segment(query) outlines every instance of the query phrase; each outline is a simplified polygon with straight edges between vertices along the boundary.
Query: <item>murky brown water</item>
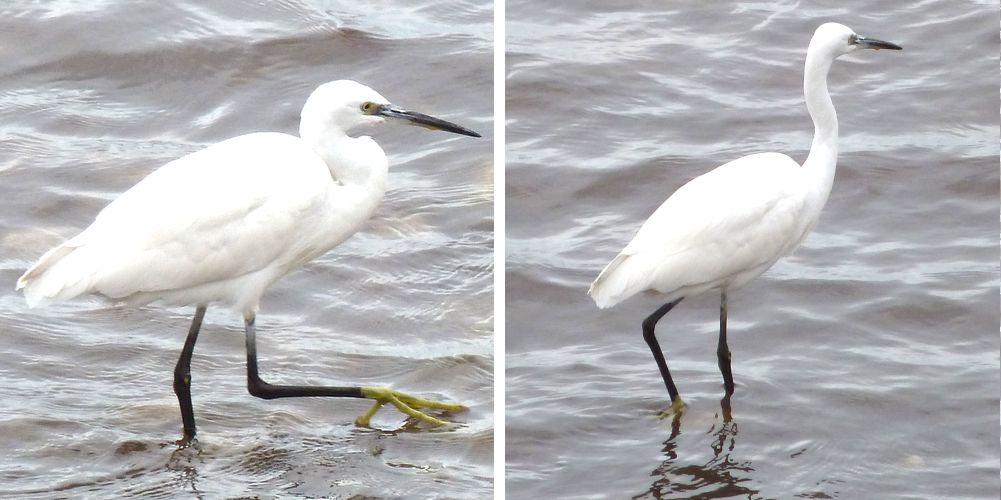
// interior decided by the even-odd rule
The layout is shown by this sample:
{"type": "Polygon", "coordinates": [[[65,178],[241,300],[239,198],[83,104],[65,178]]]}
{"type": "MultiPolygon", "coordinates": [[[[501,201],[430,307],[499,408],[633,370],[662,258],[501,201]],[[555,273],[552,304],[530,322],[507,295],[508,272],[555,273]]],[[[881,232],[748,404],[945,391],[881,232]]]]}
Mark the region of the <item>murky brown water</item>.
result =
{"type": "Polygon", "coordinates": [[[507,3],[507,131],[506,482],[508,498],[993,498],[999,494],[998,184],[998,4],[937,0],[912,4],[885,1],[803,2],[538,2],[515,0],[507,3]],[[829,84],[841,122],[841,154],[835,187],[816,230],[798,251],[730,299],[730,344],[737,387],[729,417],[721,409],[722,385],[715,358],[718,297],[689,298],[660,323],[659,336],[688,409],[676,427],[654,416],[667,405],[667,394],[640,332],[640,321],[660,304],[655,297],[640,297],[600,313],[585,294],[589,283],[669,193],[691,178],[731,159],[759,151],[781,151],[804,160],[813,131],[802,100],[802,58],[814,28],[829,19],[843,22],[861,33],[899,43],[905,51],[860,53],[835,62],[829,84]]]}
{"type": "Polygon", "coordinates": [[[226,497],[259,495],[287,497],[488,497],[493,489],[493,436],[492,3],[457,1],[382,2],[376,5],[320,0],[264,2],[7,2],[0,24],[0,112],[4,148],[0,149],[0,348],[0,498],[226,497]],[[370,429],[355,428],[351,422],[368,405],[358,400],[258,400],[246,392],[242,324],[238,314],[211,307],[193,361],[193,396],[202,449],[175,451],[181,423],[171,386],[173,369],[193,310],[151,306],[138,309],[110,308],[91,298],[31,311],[13,290],[15,279],[45,250],[82,230],[109,201],[165,162],[233,135],[264,130],[296,133],[299,110],[312,88],[340,77],[365,82],[399,105],[439,115],[485,134],[478,140],[406,127],[372,131],[391,158],[389,192],[373,220],[354,238],[268,290],[258,318],[263,376],[283,383],[391,385],[403,390],[464,402],[471,410],[456,417],[463,425],[438,431],[401,428],[402,416],[383,409],[370,429]]]}

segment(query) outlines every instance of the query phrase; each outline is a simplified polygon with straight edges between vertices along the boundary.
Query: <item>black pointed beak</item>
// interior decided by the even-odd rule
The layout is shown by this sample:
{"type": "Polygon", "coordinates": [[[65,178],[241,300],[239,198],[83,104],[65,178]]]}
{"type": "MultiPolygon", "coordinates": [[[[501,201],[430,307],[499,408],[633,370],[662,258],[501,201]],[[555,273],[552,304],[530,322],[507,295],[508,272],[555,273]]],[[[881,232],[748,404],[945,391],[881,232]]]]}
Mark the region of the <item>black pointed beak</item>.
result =
{"type": "Polygon", "coordinates": [[[481,135],[469,129],[453,123],[421,113],[407,110],[397,107],[391,104],[385,104],[378,107],[374,114],[388,118],[404,120],[408,124],[422,127],[434,130],[440,130],[457,134],[475,137],[481,137],[481,135]]]}
{"type": "Polygon", "coordinates": [[[876,49],[901,50],[903,48],[893,43],[876,39],[868,38],[859,35],[856,40],[856,44],[863,49],[876,49]]]}

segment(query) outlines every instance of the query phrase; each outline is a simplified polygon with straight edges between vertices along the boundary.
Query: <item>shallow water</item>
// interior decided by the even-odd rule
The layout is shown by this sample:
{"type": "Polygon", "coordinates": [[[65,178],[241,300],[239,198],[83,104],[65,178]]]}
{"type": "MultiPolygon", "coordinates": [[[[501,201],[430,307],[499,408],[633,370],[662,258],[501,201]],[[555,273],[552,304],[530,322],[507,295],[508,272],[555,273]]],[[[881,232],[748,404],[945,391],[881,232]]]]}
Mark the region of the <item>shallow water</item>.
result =
{"type": "Polygon", "coordinates": [[[507,4],[506,488],[509,498],[995,498],[999,491],[998,184],[997,4],[935,0],[913,4],[855,1],[806,5],[798,2],[732,3],[578,2],[559,4],[513,0],[507,4]],[[661,304],[655,296],[640,296],[607,311],[599,311],[585,294],[590,282],[664,199],[686,181],[731,159],[759,151],[782,151],[802,162],[813,133],[802,99],[802,60],[813,29],[827,20],[841,21],[863,34],[899,43],[905,50],[857,53],[835,63],[829,82],[841,124],[841,157],[833,191],[818,225],[802,247],[729,300],[729,328],[736,392],[726,409],[715,354],[718,296],[688,299],[659,323],[658,336],[688,409],[678,421],[656,419],[669,400],[640,329],[640,321],[661,304]]]}
{"type": "Polygon", "coordinates": [[[8,2],[0,26],[0,54],[5,62],[0,87],[0,198],[0,372],[5,382],[0,389],[0,498],[153,496],[422,497],[484,498],[493,488],[492,139],[492,5],[488,2],[445,1],[381,2],[379,7],[336,1],[142,3],[108,0],[97,2],[8,2]],[[262,130],[296,133],[301,104],[317,84],[346,77],[368,84],[399,105],[441,116],[481,132],[480,140],[406,127],[371,131],[390,156],[389,192],[374,218],[363,231],[333,251],[277,283],[265,294],[257,321],[263,377],[279,383],[392,385],[402,390],[466,403],[470,410],[453,416],[461,425],[443,429],[414,428],[392,409],[382,409],[369,430],[351,424],[368,405],[358,400],[258,400],[246,392],[242,321],[237,313],[210,308],[193,360],[193,397],[201,449],[176,450],[181,424],[172,387],[172,373],[193,309],[109,307],[93,298],[30,311],[13,289],[16,278],[47,249],[82,230],[109,201],[165,162],[231,136],[262,130]]]}

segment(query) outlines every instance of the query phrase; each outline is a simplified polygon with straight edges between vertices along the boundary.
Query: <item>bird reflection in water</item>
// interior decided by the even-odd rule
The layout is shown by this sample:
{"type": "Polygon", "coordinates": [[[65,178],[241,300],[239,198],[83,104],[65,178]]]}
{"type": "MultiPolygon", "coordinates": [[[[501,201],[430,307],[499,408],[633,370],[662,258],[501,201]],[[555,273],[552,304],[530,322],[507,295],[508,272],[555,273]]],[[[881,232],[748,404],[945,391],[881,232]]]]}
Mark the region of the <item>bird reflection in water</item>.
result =
{"type": "Polygon", "coordinates": [[[737,423],[733,418],[730,399],[729,393],[720,400],[720,412],[716,414],[712,426],[705,434],[711,437],[709,445],[713,452],[712,458],[702,465],[681,462],[677,451],[683,413],[671,415],[671,434],[663,444],[662,452],[666,458],[650,473],[655,479],[648,490],[631,498],[635,499],[652,498],[656,499],[677,498],[679,493],[690,494],[684,498],[716,498],[738,496],[754,497],[759,493],[745,484],[750,481],[748,475],[754,471],[749,460],[737,460],[732,456],[736,448],[738,429],[737,423]]]}

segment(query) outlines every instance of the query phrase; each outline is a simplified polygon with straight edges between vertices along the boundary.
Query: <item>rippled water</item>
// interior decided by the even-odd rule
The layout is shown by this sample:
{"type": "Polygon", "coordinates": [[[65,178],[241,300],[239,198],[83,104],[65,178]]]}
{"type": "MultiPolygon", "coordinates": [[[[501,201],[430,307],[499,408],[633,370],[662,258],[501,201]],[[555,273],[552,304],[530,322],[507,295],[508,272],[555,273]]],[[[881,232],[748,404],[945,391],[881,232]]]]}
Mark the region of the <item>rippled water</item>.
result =
{"type": "Polygon", "coordinates": [[[365,3],[315,0],[264,2],[101,2],[7,2],[0,20],[0,55],[4,62],[0,84],[0,198],[0,401],[0,498],[155,496],[424,497],[484,498],[493,488],[492,227],[492,3],[468,1],[380,2],[376,8],[365,3]],[[415,429],[390,408],[379,413],[372,429],[357,428],[350,422],[367,407],[365,401],[313,399],[262,401],[246,392],[242,323],[238,314],[211,307],[192,363],[194,402],[201,448],[175,449],[181,426],[171,374],[193,312],[189,309],[109,307],[91,298],[31,311],[13,290],[16,278],[47,249],[82,230],[109,201],[165,162],[233,135],[264,130],[296,133],[301,104],[316,85],[341,77],[365,82],[398,104],[458,122],[484,134],[479,140],[405,127],[372,131],[391,159],[388,194],[373,220],[356,237],[272,287],[263,299],[258,322],[262,375],[275,382],[319,384],[390,384],[402,390],[466,403],[471,409],[454,417],[462,424],[445,429],[415,429]]]}
{"type": "Polygon", "coordinates": [[[998,184],[998,9],[995,3],[854,1],[817,4],[802,2],[537,2],[513,0],[507,4],[507,72],[506,483],[508,498],[997,498],[999,488],[998,184]],[[654,295],[637,297],[608,311],[599,311],[585,294],[589,283],[668,194],[688,180],[726,161],[758,151],[781,151],[805,160],[813,130],[802,100],[802,59],[814,28],[829,19],[843,22],[861,33],[902,44],[904,52],[865,52],[835,62],[829,85],[841,120],[841,153],[835,186],[818,226],[800,249],[746,288],[730,295],[730,345],[737,388],[729,409],[720,404],[723,391],[715,356],[718,296],[688,299],[661,321],[658,336],[689,410],[676,423],[655,418],[669,400],[640,329],[640,321],[661,304],[654,295]]]}

